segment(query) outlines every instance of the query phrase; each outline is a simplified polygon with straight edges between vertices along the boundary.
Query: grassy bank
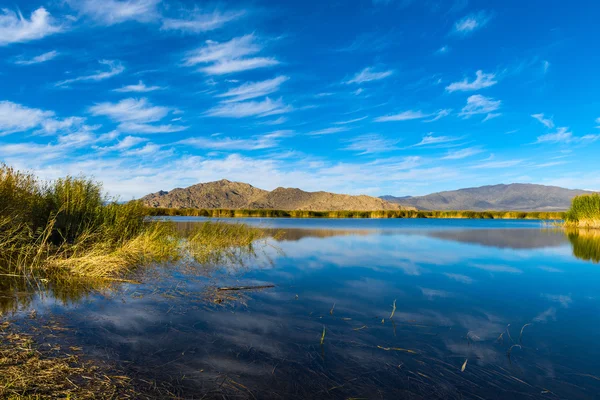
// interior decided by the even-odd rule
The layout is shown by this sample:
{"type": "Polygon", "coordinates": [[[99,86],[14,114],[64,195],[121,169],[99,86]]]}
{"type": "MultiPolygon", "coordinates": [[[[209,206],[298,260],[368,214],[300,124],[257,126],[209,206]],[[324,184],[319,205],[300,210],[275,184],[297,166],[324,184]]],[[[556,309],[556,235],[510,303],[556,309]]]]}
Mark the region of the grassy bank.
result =
{"type": "Polygon", "coordinates": [[[558,220],[564,217],[564,212],[530,212],[508,211],[427,211],[405,210],[359,211],[292,211],[259,209],[255,210],[242,209],[238,210],[222,209],[163,208],[153,208],[147,207],[145,213],[150,216],[194,216],[227,218],[244,217],[265,217],[288,218],[447,218],[480,219],[529,219],[558,220]]]}
{"type": "Polygon", "coordinates": [[[565,216],[565,226],[572,228],[574,227],[583,228],[600,228],[600,194],[596,193],[595,194],[578,196],[573,199],[571,207],[565,216]]]}
{"type": "Polygon", "coordinates": [[[18,171],[0,164],[0,274],[7,276],[41,277],[46,274],[67,273],[86,277],[105,278],[118,276],[136,267],[152,263],[171,262],[186,258],[201,262],[209,261],[233,248],[251,245],[253,241],[262,235],[259,230],[245,226],[211,223],[202,225],[193,231],[184,234],[167,222],[146,222],[147,210],[140,202],[119,203],[103,194],[101,183],[82,177],[68,177],[51,182],[41,181],[31,174],[18,171]]]}

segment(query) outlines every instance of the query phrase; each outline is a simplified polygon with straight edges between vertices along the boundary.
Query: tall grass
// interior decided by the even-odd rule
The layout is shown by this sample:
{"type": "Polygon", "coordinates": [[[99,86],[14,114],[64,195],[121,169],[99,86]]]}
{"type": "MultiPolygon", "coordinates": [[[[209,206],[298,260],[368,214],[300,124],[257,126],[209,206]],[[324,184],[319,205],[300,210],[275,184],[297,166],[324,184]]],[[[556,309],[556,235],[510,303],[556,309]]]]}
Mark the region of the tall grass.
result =
{"type": "Polygon", "coordinates": [[[583,195],[575,197],[572,201],[571,207],[565,215],[565,225],[569,227],[592,228],[600,228],[600,194],[595,193],[590,195],[583,195]]]}
{"type": "Polygon", "coordinates": [[[249,245],[261,235],[260,230],[244,226],[223,227],[219,224],[208,224],[184,238],[171,223],[146,221],[147,209],[138,201],[120,204],[104,195],[101,183],[82,177],[66,177],[50,182],[39,181],[33,174],[21,172],[5,165],[0,165],[0,273],[30,277],[60,271],[86,277],[104,278],[119,275],[140,265],[178,260],[185,254],[191,254],[194,259],[204,259],[222,249],[249,245]]]}
{"type": "Polygon", "coordinates": [[[196,216],[226,218],[249,217],[302,218],[442,218],[487,219],[528,219],[561,220],[565,214],[561,212],[530,212],[508,211],[434,211],[400,210],[356,211],[315,211],[295,210],[241,209],[234,210],[230,209],[203,209],[181,208],[152,208],[148,207],[145,212],[150,216],[196,216]]]}

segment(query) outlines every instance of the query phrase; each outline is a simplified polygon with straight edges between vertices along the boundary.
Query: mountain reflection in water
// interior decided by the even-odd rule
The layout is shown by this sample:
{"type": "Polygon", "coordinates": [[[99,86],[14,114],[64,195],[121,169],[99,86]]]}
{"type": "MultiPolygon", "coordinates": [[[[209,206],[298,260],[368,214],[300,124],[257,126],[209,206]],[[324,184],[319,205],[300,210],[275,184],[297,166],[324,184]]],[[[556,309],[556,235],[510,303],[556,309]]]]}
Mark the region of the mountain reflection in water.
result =
{"type": "MultiPolygon", "coordinates": [[[[470,222],[367,222],[368,229],[361,229],[361,221],[343,222],[311,221],[284,221],[285,226],[273,226],[258,220],[275,238],[263,249],[246,258],[242,267],[218,266],[189,268],[183,265],[154,268],[136,277],[140,284],[112,284],[107,287],[48,281],[45,292],[34,292],[26,283],[2,279],[0,304],[4,313],[36,309],[40,322],[52,316],[73,332],[73,339],[89,355],[113,361],[129,376],[154,382],[185,398],[255,398],[259,399],[356,398],[463,399],[548,398],[595,399],[600,391],[600,343],[600,301],[598,294],[600,271],[597,267],[600,238],[597,233],[545,229],[538,224],[502,221],[470,222]],[[218,290],[222,287],[263,286],[271,283],[274,288],[227,293],[218,290]]],[[[181,221],[180,229],[187,229],[196,222],[181,221]]]]}

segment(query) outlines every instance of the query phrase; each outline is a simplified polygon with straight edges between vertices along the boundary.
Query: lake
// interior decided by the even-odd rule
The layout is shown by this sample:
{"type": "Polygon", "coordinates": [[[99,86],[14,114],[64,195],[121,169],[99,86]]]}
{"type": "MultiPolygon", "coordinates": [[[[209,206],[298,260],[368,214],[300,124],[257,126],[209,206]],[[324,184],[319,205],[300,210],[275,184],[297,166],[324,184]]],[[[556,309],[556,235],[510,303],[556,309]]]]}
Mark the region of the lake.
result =
{"type": "MultiPolygon", "coordinates": [[[[374,220],[270,219],[236,219],[229,222],[255,224],[272,232],[283,231],[250,254],[210,268],[192,268],[184,265],[153,268],[134,278],[142,283],[124,283],[101,290],[87,287],[30,292],[12,289],[0,294],[0,305],[27,330],[52,322],[64,328],[60,341],[82,348],[88,356],[109,361],[129,376],[160,385],[185,398],[288,399],[532,399],[600,399],[600,293],[599,236],[566,233],[543,225],[541,221],[398,219],[374,220]],[[227,287],[272,286],[253,290],[218,290],[227,287]]],[[[207,219],[186,217],[174,218],[182,230],[207,219]]]]}

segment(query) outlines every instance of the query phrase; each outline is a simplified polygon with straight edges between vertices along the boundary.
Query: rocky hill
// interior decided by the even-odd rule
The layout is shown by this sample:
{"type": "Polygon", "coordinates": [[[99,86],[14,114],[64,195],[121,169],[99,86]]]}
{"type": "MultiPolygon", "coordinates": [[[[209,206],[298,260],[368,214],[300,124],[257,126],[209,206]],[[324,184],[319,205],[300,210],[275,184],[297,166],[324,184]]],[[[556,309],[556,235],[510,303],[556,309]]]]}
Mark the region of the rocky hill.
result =
{"type": "Polygon", "coordinates": [[[379,198],[362,195],[355,196],[325,192],[307,192],[294,188],[278,188],[272,191],[262,190],[245,183],[233,182],[226,180],[222,180],[214,182],[203,183],[184,188],[174,189],[168,192],[162,191],[145,196],[141,200],[149,207],[216,209],[220,208],[227,209],[267,209],[290,210],[325,211],[352,210],[358,211],[393,210],[406,209],[406,207],[379,198]]]}
{"type": "Polygon", "coordinates": [[[473,210],[477,211],[488,210],[540,211],[559,211],[568,209],[572,198],[581,194],[592,193],[582,190],[574,190],[551,186],[513,183],[462,189],[453,191],[445,191],[417,197],[404,197],[384,196],[380,197],[387,201],[415,207],[421,210],[473,210]]]}

